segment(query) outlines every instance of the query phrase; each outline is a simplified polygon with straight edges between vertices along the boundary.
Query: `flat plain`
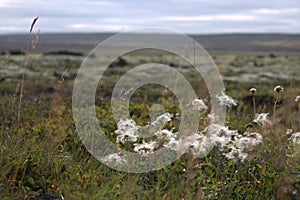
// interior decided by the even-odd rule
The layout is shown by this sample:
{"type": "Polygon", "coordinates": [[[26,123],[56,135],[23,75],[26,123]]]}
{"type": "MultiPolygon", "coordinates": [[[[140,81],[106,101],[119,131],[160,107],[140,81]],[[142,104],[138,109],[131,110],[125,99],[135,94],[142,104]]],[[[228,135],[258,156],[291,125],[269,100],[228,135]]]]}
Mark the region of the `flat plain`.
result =
{"type": "MultiPolygon", "coordinates": [[[[72,89],[78,71],[85,59],[95,55],[89,53],[97,44],[113,35],[110,33],[102,34],[40,34],[36,42],[37,35],[0,35],[0,133],[0,195],[1,199],[174,199],[298,199],[300,195],[300,139],[291,140],[300,132],[300,104],[296,97],[300,95],[300,35],[278,34],[237,34],[215,35],[190,35],[206,49],[222,76],[226,90],[226,94],[236,100],[238,105],[226,108],[226,119],[224,127],[235,131],[242,136],[253,133],[259,133],[263,138],[263,142],[247,150],[247,158],[240,160],[230,159],[227,155],[230,150],[228,145],[223,149],[217,145],[204,156],[199,157],[186,153],[169,166],[150,172],[138,174],[121,172],[110,168],[103,164],[92,156],[77,134],[72,115],[72,89]],[[255,121],[255,114],[269,113],[262,123],[255,121]],[[280,85],[285,89],[279,92],[274,91],[274,87],[280,85]],[[255,96],[248,90],[256,88],[255,96]]],[[[199,113],[199,131],[204,130],[208,123],[211,106],[209,100],[216,97],[211,97],[203,78],[190,63],[169,52],[148,49],[143,51],[134,51],[112,61],[99,82],[95,99],[95,111],[106,136],[119,147],[133,152],[135,145],[118,143],[118,123],[114,119],[111,108],[112,92],[117,81],[128,71],[138,65],[149,63],[159,63],[167,65],[183,74],[191,84],[198,98],[207,104],[209,110],[199,113]]],[[[164,129],[178,131],[181,112],[176,96],[169,90],[161,86],[150,84],[137,89],[131,98],[129,109],[131,118],[141,127],[147,126],[152,120],[149,113],[153,104],[162,104],[166,112],[171,113],[172,119],[164,125],[164,129]]],[[[107,56],[95,56],[100,66],[105,63],[107,56]]],[[[107,50],[106,55],[116,50],[112,48],[107,50]]],[[[137,144],[144,144],[143,140],[136,140],[137,144]]],[[[186,55],[193,59],[197,54],[186,55]]],[[[90,70],[91,78],[94,72],[90,70]]]]}

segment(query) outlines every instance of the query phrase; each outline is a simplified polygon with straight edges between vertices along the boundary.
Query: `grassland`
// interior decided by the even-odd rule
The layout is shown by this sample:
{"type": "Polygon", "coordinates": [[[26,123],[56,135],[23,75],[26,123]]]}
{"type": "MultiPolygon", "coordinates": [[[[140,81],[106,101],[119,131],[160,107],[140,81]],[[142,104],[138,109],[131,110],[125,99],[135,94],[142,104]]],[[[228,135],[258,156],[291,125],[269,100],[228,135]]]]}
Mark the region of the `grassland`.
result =
{"type": "MultiPolygon", "coordinates": [[[[45,198],[84,199],[300,199],[300,147],[292,145],[286,132],[289,128],[296,132],[300,132],[300,123],[298,105],[295,101],[296,96],[300,95],[300,57],[297,51],[298,43],[292,43],[282,51],[272,51],[280,48],[285,40],[254,42],[247,46],[246,50],[237,52],[232,48],[226,51],[221,48],[212,50],[211,54],[224,78],[227,94],[238,101],[238,105],[227,110],[226,126],[242,134],[246,131],[257,132],[263,135],[263,143],[255,148],[244,162],[235,162],[226,158],[218,148],[214,148],[207,156],[198,159],[186,153],[171,165],[155,171],[141,174],[127,173],[113,170],[91,156],[77,135],[72,114],[72,87],[78,69],[85,56],[57,55],[46,55],[38,51],[23,55],[15,55],[5,54],[0,57],[0,94],[1,98],[0,107],[0,199],[41,199],[45,198]],[[253,123],[252,95],[248,92],[251,87],[256,87],[256,112],[261,113],[270,113],[270,123],[264,126],[253,123]],[[274,104],[276,97],[273,88],[277,85],[282,85],[284,90],[276,104],[276,111],[274,114],[274,104]],[[20,109],[20,119],[18,120],[22,74],[25,74],[23,94],[20,109]],[[265,45],[256,51],[252,49],[256,45],[265,45]]],[[[96,108],[97,116],[108,138],[115,143],[117,125],[112,116],[110,105],[111,93],[117,79],[135,65],[154,61],[170,65],[182,72],[189,80],[199,97],[208,99],[208,92],[201,76],[197,76],[187,63],[178,63],[171,54],[163,57],[144,52],[145,54],[124,56],[125,65],[112,67],[107,70],[103,79],[99,84],[96,96],[96,108]]],[[[141,126],[149,121],[148,109],[155,103],[163,104],[167,112],[174,113],[180,112],[174,96],[164,88],[151,85],[135,92],[130,105],[131,117],[141,126]]],[[[82,46],[71,49],[78,52],[82,46]]],[[[211,43],[211,47],[219,45],[211,43]]],[[[67,45],[73,45],[67,41],[67,45]]]]}

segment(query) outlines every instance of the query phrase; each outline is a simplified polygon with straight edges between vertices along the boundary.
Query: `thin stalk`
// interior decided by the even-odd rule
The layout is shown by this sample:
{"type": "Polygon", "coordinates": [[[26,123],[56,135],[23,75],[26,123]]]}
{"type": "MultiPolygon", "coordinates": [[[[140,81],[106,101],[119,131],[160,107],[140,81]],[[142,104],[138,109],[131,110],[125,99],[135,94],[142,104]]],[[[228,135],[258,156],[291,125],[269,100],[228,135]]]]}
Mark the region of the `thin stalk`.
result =
{"type": "Polygon", "coordinates": [[[256,108],[255,95],[253,93],[253,107],[254,117],[256,114],[256,108]]]}
{"type": "Polygon", "coordinates": [[[277,103],[279,99],[279,94],[276,94],[276,97],[273,110],[273,116],[274,124],[276,121],[276,109],[277,103]]]}
{"type": "Polygon", "coordinates": [[[24,86],[25,72],[27,64],[26,59],[27,55],[28,56],[30,41],[30,36],[29,34],[27,47],[26,52],[26,53],[24,61],[22,76],[20,91],[19,101],[18,110],[18,119],[17,117],[18,122],[20,122],[21,108],[23,94],[24,86]]]}
{"type": "Polygon", "coordinates": [[[300,127],[300,103],[298,103],[298,123],[300,127]]]}
{"type": "Polygon", "coordinates": [[[27,40],[27,45],[25,57],[24,62],[22,77],[20,92],[19,102],[18,109],[18,115],[17,119],[19,123],[20,122],[21,108],[23,94],[24,86],[25,72],[27,64],[26,59],[29,55],[29,48],[31,43],[30,38],[33,28],[35,24],[38,19],[38,17],[36,17],[33,21],[31,25],[30,30],[27,37],[28,41],[27,40]]]}

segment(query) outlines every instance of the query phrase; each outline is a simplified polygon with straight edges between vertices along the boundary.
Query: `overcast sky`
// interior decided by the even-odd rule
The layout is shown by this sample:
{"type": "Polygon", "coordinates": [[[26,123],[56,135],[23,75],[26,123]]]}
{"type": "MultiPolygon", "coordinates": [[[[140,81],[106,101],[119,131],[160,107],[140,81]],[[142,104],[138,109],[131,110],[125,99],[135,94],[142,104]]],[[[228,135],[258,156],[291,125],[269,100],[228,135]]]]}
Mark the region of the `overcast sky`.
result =
{"type": "Polygon", "coordinates": [[[241,33],[250,32],[267,33],[271,32],[276,33],[300,33],[300,0],[274,0],[270,1],[258,0],[187,0],[183,1],[177,0],[161,0],[159,1],[133,0],[47,0],[0,0],[0,34],[28,32],[33,18],[40,16],[35,28],[40,28],[42,33],[51,32],[117,32],[146,27],[164,28],[186,33],[241,33]]]}

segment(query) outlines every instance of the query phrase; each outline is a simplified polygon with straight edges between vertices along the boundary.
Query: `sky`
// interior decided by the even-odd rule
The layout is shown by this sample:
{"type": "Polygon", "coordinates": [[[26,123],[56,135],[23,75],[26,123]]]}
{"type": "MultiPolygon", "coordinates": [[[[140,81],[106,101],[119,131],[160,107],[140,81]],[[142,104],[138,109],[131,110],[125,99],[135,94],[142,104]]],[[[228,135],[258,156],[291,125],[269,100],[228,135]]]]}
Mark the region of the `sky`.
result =
{"type": "Polygon", "coordinates": [[[159,28],[168,29],[183,33],[195,34],[226,33],[300,33],[300,0],[272,0],[268,1],[258,0],[189,0],[182,1],[178,0],[153,0],[151,1],[141,0],[35,0],[0,0],[0,34],[19,33],[28,33],[32,20],[38,16],[39,18],[35,26],[35,30],[39,28],[42,33],[55,32],[82,32],[86,33],[93,32],[119,32],[128,31],[139,28],[159,28]]]}

